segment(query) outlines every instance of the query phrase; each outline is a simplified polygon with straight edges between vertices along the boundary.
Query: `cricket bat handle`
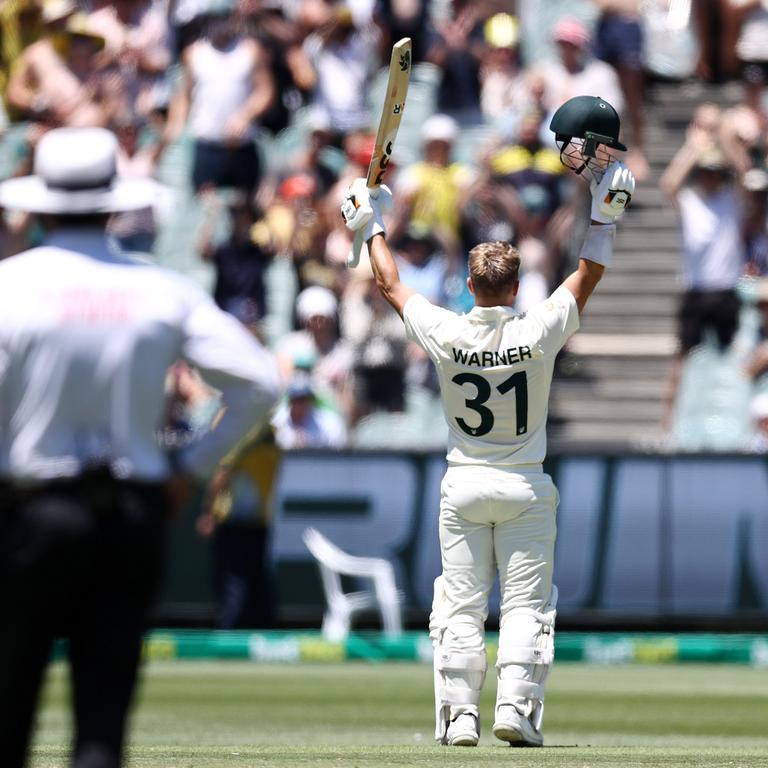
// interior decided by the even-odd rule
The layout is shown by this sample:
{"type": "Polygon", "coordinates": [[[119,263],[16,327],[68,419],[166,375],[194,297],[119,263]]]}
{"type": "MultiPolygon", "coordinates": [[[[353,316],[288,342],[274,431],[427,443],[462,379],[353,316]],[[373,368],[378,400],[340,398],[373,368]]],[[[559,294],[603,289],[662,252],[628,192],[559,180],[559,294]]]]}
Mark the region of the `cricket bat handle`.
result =
{"type": "MultiPolygon", "coordinates": [[[[365,243],[362,229],[356,231],[350,253],[348,254],[346,264],[348,268],[353,268],[358,267],[363,247],[365,243]]],[[[372,187],[367,187],[369,195],[373,200],[378,200],[381,186],[377,185],[372,187]]]]}

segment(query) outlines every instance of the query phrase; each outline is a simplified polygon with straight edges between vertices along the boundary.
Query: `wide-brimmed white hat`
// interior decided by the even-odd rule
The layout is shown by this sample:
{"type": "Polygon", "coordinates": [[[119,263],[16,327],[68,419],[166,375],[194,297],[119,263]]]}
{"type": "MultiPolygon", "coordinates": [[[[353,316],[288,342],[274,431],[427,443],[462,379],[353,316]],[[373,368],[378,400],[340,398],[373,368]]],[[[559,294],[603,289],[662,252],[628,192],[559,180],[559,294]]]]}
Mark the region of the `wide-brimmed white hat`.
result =
{"type": "Polygon", "coordinates": [[[75,214],[121,212],[151,207],[157,202],[161,186],[151,179],[118,177],[116,167],[117,141],[114,135],[104,128],[58,128],[50,131],[41,138],[34,153],[34,175],[11,179],[0,183],[0,206],[10,209],[48,214],[75,214]]]}

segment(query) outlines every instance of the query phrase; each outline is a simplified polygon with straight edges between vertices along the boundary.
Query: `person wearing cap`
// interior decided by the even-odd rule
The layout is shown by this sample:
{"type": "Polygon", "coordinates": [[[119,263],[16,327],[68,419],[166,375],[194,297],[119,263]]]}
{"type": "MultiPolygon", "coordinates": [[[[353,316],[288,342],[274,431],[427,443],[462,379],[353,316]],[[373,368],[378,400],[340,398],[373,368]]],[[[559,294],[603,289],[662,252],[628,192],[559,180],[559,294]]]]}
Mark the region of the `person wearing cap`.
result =
{"type": "Polygon", "coordinates": [[[311,285],[301,291],[296,299],[295,311],[299,329],[288,334],[278,341],[275,349],[283,381],[289,382],[298,370],[311,372],[318,396],[328,400],[335,407],[340,407],[352,362],[349,345],[339,337],[337,318],[338,302],[335,294],[328,288],[318,285],[311,285]]]}
{"type": "Polygon", "coordinates": [[[509,132],[506,128],[510,123],[514,125],[520,115],[535,107],[540,93],[535,77],[521,65],[519,49],[520,35],[518,19],[508,13],[500,12],[487,19],[483,26],[486,49],[482,59],[480,70],[480,105],[486,121],[496,126],[499,131],[509,132]]]}
{"type": "Polygon", "coordinates": [[[610,65],[594,57],[591,51],[591,34],[585,23],[578,19],[570,17],[562,17],[555,24],[552,30],[552,37],[556,45],[558,59],[548,60],[533,68],[544,79],[544,105],[552,112],[569,99],[581,95],[596,95],[611,104],[620,115],[624,107],[624,100],[618,77],[610,65]]]}
{"type": "Polygon", "coordinates": [[[103,128],[50,130],[36,146],[33,175],[0,183],[0,205],[42,215],[49,233],[44,244],[0,262],[0,484],[0,598],[9,621],[0,636],[0,752],[4,768],[23,768],[43,674],[56,636],[68,637],[75,705],[72,765],[76,768],[117,768],[121,762],[126,721],[136,680],[142,637],[164,565],[166,532],[173,499],[182,500],[190,477],[205,478],[229,450],[266,421],[280,389],[274,359],[236,320],[218,309],[207,294],[188,279],[115,252],[104,233],[109,214],[150,206],[158,191],[150,181],[116,176],[116,138],[103,128]],[[165,416],[165,373],[179,358],[196,367],[207,383],[222,392],[224,411],[214,431],[171,454],[157,440],[165,416]]]}
{"type": "Polygon", "coordinates": [[[272,421],[277,445],[284,450],[311,448],[325,448],[338,449],[344,447],[347,437],[344,421],[338,413],[320,404],[317,399],[311,375],[304,371],[297,371],[286,388],[286,401],[277,411],[272,421]]]}
{"type": "Polygon", "coordinates": [[[544,116],[535,108],[521,115],[515,138],[512,142],[493,151],[487,159],[488,170],[494,179],[509,185],[520,194],[528,185],[535,185],[545,192],[547,199],[546,204],[547,214],[552,215],[559,206],[563,197],[564,176],[566,169],[560,161],[559,153],[549,145],[541,142],[541,127],[544,116]]]}
{"type": "Polygon", "coordinates": [[[105,126],[109,118],[109,94],[107,81],[96,71],[96,57],[104,46],[104,39],[89,31],[86,16],[78,11],[75,3],[63,1],[44,7],[42,17],[45,28],[45,35],[24,50],[12,71],[6,94],[9,105],[26,118],[49,127],[69,126],[74,127],[105,126]]]}
{"type": "Polygon", "coordinates": [[[664,427],[670,429],[683,363],[691,350],[703,342],[707,331],[715,334],[718,348],[723,353],[734,338],[739,322],[740,302],[735,286],[745,271],[746,255],[742,229],[744,221],[743,192],[731,165],[717,143],[717,124],[709,123],[711,110],[707,107],[698,111],[687,130],[685,142],[677,152],[660,178],[659,186],[676,208],[680,222],[683,291],[681,295],[678,313],[679,329],[679,345],[671,371],[665,400],[664,427]]]}
{"type": "Polygon", "coordinates": [[[460,233],[462,209],[476,174],[465,164],[452,161],[453,149],[459,133],[458,123],[448,115],[439,113],[431,116],[424,122],[421,131],[423,159],[404,168],[398,178],[399,195],[392,232],[394,240],[411,224],[424,229],[439,230],[443,236],[457,240],[460,233]]]}

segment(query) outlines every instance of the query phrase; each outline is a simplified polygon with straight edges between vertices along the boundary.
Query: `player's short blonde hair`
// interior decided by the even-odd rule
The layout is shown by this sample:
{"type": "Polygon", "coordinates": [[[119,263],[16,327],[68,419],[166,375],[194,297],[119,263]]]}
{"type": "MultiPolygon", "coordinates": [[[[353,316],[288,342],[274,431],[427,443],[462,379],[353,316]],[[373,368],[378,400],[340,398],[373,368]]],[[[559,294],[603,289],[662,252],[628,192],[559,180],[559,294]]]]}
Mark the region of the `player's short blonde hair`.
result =
{"type": "Polygon", "coordinates": [[[512,287],[519,278],[520,258],[517,248],[505,241],[492,241],[479,244],[472,248],[469,253],[469,274],[471,278],[476,292],[487,294],[497,294],[512,287]]]}

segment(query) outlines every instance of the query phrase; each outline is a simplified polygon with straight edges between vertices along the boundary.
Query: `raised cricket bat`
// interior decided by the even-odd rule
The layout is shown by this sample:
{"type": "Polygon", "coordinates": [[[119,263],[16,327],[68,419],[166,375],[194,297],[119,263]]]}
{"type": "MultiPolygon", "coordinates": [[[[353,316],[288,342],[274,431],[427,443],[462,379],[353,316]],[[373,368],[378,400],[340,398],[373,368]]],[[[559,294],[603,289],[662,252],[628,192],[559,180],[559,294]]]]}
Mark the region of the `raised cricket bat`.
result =
{"type": "MultiPolygon", "coordinates": [[[[376,136],[374,148],[369,165],[367,176],[367,183],[371,196],[375,198],[389,164],[394,144],[404,110],[411,71],[411,52],[412,46],[410,38],[403,38],[393,45],[391,57],[386,92],[376,136]]],[[[362,230],[355,233],[351,257],[348,262],[348,267],[356,267],[359,262],[363,244],[362,230]]]]}

